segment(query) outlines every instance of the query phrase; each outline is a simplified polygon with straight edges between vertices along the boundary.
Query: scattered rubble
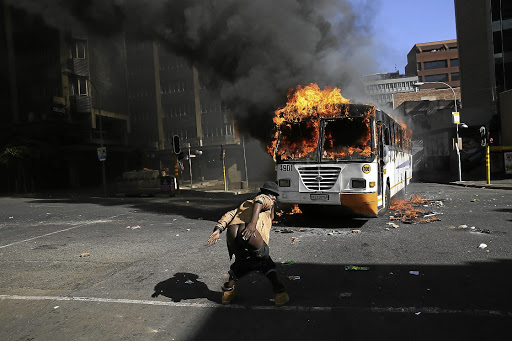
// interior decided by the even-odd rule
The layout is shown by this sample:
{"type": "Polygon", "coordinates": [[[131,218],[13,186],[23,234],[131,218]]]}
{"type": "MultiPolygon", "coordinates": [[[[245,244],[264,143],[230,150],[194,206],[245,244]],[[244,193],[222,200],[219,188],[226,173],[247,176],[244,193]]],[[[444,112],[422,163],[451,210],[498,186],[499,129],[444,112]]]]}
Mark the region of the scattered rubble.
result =
{"type": "Polygon", "coordinates": [[[422,198],[416,195],[411,197],[409,200],[398,199],[392,198],[390,204],[390,210],[395,211],[393,215],[389,217],[391,221],[400,221],[407,224],[427,223],[442,220],[436,216],[443,214],[441,213],[433,211],[426,211],[419,207],[443,207],[443,202],[440,200],[431,200],[422,198]]]}

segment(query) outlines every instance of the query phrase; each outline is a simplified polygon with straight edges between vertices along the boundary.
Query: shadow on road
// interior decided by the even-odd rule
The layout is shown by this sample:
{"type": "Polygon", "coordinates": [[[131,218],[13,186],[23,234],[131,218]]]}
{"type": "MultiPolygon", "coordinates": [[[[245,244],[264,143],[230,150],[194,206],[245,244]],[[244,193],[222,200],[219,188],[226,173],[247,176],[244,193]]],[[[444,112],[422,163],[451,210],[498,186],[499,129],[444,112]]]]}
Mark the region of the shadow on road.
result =
{"type": "Polygon", "coordinates": [[[291,301],[284,307],[273,309],[271,286],[262,275],[252,274],[237,282],[237,299],[234,303],[239,309],[226,309],[220,305],[207,315],[187,339],[200,340],[242,339],[247,340],[279,339],[294,340],[351,340],[355,339],[368,340],[372,339],[391,340],[441,340],[456,339],[473,340],[492,339],[501,335],[512,321],[512,293],[508,287],[512,277],[512,261],[499,260],[494,262],[470,263],[464,266],[420,265],[369,265],[361,270],[346,270],[344,265],[298,263],[278,266],[278,273],[284,278],[291,301]]]}
{"type": "Polygon", "coordinates": [[[199,276],[191,273],[176,273],[174,276],[164,281],[158,283],[155,287],[154,292],[151,296],[154,298],[160,295],[170,298],[175,302],[180,302],[181,300],[201,298],[205,298],[216,303],[221,303],[221,293],[212,291],[208,288],[206,284],[198,280],[199,276]]]}

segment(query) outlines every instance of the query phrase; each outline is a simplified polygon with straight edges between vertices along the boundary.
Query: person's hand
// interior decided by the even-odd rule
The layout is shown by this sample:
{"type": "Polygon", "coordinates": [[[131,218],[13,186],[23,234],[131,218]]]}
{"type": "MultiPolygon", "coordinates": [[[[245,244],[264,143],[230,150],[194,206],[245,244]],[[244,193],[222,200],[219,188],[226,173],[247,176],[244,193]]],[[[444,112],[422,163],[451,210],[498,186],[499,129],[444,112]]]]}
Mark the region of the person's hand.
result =
{"type": "Polygon", "coordinates": [[[220,230],[218,229],[216,229],[211,235],[208,240],[208,245],[210,245],[214,244],[219,240],[220,236],[220,230]]]}
{"type": "Polygon", "coordinates": [[[251,222],[247,224],[244,230],[242,232],[242,236],[243,240],[248,240],[255,235],[256,229],[256,223],[251,222]]]}

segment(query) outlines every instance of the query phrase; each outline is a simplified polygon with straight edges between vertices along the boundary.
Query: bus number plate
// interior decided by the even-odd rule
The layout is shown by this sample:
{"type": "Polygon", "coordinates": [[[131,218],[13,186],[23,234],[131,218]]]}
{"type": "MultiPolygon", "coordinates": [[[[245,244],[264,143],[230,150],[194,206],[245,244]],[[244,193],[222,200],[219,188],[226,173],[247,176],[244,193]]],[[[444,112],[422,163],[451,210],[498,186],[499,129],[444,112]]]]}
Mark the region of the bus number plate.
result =
{"type": "Polygon", "coordinates": [[[320,201],[325,201],[329,200],[329,195],[327,194],[311,194],[310,196],[311,200],[320,201]]]}

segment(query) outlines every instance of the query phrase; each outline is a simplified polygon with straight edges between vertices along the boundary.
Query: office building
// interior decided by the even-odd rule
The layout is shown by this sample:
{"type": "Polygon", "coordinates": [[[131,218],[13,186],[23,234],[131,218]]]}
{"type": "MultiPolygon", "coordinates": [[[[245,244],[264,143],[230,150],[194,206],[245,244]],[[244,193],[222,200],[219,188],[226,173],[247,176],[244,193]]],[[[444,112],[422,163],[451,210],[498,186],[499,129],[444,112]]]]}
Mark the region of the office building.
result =
{"type": "Polygon", "coordinates": [[[365,93],[371,102],[384,109],[393,107],[393,94],[411,92],[416,90],[413,84],[418,81],[418,76],[412,76],[408,77],[404,75],[400,75],[398,71],[391,73],[379,73],[363,77],[363,83],[365,87],[365,93]]]}
{"type": "MultiPolygon", "coordinates": [[[[457,40],[450,40],[415,44],[407,56],[407,64],[405,68],[405,74],[408,76],[417,76],[419,82],[444,82],[448,84],[452,87],[460,87],[460,79],[459,62],[457,40]]],[[[447,86],[439,83],[434,84],[426,84],[421,88],[443,88],[447,86]]]]}
{"type": "MultiPolygon", "coordinates": [[[[462,95],[463,108],[461,112],[461,119],[470,126],[475,127],[485,126],[493,138],[494,143],[491,147],[491,170],[504,173],[503,153],[512,151],[512,86],[512,2],[497,0],[455,0],[455,10],[459,48],[462,95]]],[[[486,174],[480,171],[482,177],[486,174]]]]}

